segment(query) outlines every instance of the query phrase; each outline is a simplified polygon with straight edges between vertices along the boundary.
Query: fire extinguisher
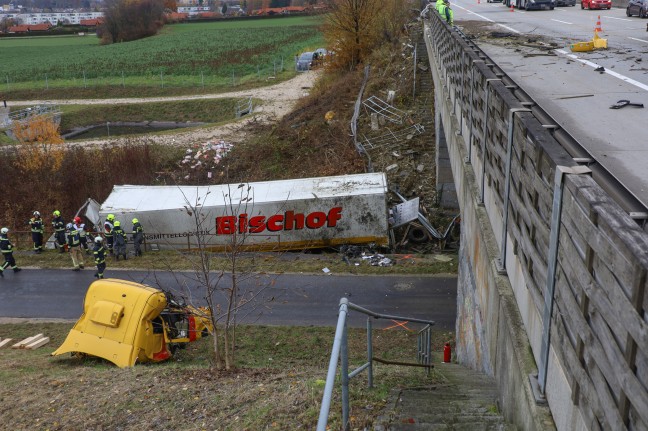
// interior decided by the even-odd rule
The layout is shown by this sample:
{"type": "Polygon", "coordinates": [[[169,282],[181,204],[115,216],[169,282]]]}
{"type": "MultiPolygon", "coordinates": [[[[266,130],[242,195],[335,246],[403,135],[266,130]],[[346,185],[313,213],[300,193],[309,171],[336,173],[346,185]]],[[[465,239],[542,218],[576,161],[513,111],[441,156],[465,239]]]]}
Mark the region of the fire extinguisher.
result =
{"type": "Polygon", "coordinates": [[[451,361],[451,348],[450,343],[445,343],[444,349],[443,362],[446,363],[450,363],[451,361]]]}

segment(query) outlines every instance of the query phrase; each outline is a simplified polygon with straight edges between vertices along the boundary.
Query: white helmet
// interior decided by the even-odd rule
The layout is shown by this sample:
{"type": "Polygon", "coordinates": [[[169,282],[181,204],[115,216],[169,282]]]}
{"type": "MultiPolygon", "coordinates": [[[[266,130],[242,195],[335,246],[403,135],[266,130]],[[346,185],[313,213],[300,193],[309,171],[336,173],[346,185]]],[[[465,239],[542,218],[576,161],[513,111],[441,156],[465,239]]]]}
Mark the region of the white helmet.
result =
{"type": "Polygon", "coordinates": [[[7,234],[9,231],[9,229],[5,227],[3,227],[0,231],[3,234],[7,234]]]}
{"type": "Polygon", "coordinates": [[[38,217],[42,216],[41,215],[39,211],[34,211],[33,214],[33,216],[38,217]]]}
{"type": "Polygon", "coordinates": [[[100,243],[104,240],[103,239],[101,236],[96,236],[98,237],[95,237],[94,241],[99,244],[100,243]]]}

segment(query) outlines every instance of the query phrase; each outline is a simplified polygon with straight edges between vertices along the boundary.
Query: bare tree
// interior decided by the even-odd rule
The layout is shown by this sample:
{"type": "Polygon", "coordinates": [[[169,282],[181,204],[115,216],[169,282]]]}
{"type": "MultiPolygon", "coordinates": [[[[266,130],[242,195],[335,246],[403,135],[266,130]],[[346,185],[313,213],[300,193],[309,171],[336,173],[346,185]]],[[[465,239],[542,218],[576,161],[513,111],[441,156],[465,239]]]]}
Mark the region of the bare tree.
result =
{"type": "MultiPolygon", "coordinates": [[[[218,226],[214,226],[212,210],[205,207],[204,203],[211,192],[207,192],[205,196],[199,196],[193,200],[184,194],[185,202],[184,213],[192,219],[192,225],[196,227],[193,235],[196,249],[184,255],[190,260],[193,270],[192,278],[200,287],[213,327],[213,350],[216,368],[229,370],[233,368],[235,363],[236,329],[238,322],[243,319],[260,315],[263,309],[282,292],[274,290],[270,298],[265,296],[265,290],[274,287],[277,275],[273,275],[265,282],[251,286],[249,281],[258,276],[251,268],[243,268],[240,263],[240,256],[251,246],[247,243],[250,237],[248,230],[238,227],[220,233],[227,235],[227,241],[216,246],[211,239],[218,231],[218,226]],[[221,248],[228,262],[228,268],[213,268],[213,251],[221,248]]],[[[228,192],[222,195],[225,212],[220,216],[239,221],[241,214],[250,214],[254,212],[253,188],[248,184],[240,184],[234,191],[228,186],[228,192]]]]}

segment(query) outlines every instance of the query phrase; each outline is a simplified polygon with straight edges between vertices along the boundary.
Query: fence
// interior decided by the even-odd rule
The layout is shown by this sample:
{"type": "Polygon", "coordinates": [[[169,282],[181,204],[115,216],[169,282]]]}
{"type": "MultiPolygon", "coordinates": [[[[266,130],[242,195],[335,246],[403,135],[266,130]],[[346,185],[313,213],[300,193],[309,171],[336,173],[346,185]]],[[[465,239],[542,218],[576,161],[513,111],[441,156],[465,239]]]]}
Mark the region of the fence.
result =
{"type": "MultiPolygon", "coordinates": [[[[604,171],[568,133],[561,128],[469,39],[443,22],[432,12],[426,31],[428,48],[437,76],[435,84],[457,125],[457,135],[451,134],[448,143],[454,156],[453,173],[473,185],[464,188],[485,211],[498,243],[499,256],[496,267],[500,275],[515,274],[510,283],[522,283],[514,291],[525,324],[538,368],[539,400],[546,393],[557,423],[567,424],[566,406],[559,401],[560,385],[547,385],[548,380],[560,383],[559,372],[566,376],[566,388],[587,429],[648,429],[648,324],[645,319],[648,302],[646,291],[648,264],[648,236],[639,223],[630,217],[631,210],[646,210],[635,200],[629,198],[622,185],[609,180],[604,171]]],[[[475,280],[480,290],[488,281],[483,273],[475,280]]],[[[497,352],[490,351],[488,357],[499,357],[497,352]]],[[[467,252],[478,254],[480,249],[467,252]]]]}
{"type": "Polygon", "coordinates": [[[53,74],[21,75],[4,74],[2,84],[7,92],[19,90],[33,89],[46,90],[60,88],[92,88],[105,86],[126,88],[127,87],[140,86],[166,88],[197,88],[230,86],[234,87],[244,84],[264,81],[275,78],[281,73],[293,71],[294,67],[286,67],[287,62],[292,64],[292,59],[285,59],[281,57],[273,59],[272,64],[265,64],[250,68],[245,72],[241,71],[224,74],[213,74],[207,71],[199,71],[192,75],[181,75],[167,74],[162,71],[145,75],[132,74],[125,70],[112,75],[103,75],[84,70],[79,70],[75,73],[58,76],[53,74]]]}
{"type": "Polygon", "coordinates": [[[340,300],[338,321],[327,375],[317,427],[317,431],[326,431],[332,396],[335,377],[339,360],[341,365],[342,415],[343,430],[348,430],[350,414],[349,395],[349,380],[367,369],[368,375],[368,387],[373,388],[373,361],[404,366],[420,366],[425,368],[428,372],[431,367],[431,325],[435,325],[433,321],[375,313],[369,310],[349,302],[346,297],[340,300]],[[426,324],[425,328],[418,333],[417,344],[418,351],[417,356],[418,364],[379,360],[373,357],[372,330],[371,318],[414,322],[426,324]],[[367,323],[367,362],[349,373],[347,338],[347,315],[349,310],[355,310],[368,316],[367,323]]]}

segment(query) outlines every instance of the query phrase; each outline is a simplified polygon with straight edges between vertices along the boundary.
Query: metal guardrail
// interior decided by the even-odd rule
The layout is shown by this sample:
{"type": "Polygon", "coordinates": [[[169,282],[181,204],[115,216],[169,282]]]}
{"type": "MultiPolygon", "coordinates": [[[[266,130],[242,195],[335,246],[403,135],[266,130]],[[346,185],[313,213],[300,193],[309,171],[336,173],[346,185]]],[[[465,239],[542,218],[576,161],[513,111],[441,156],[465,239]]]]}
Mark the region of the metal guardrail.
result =
{"type": "Polygon", "coordinates": [[[58,105],[52,104],[45,104],[41,105],[38,105],[13,112],[9,116],[10,121],[22,121],[28,118],[35,116],[47,115],[48,116],[53,116],[61,113],[58,105]]]}
{"type": "Polygon", "coordinates": [[[368,387],[373,388],[373,362],[406,366],[420,366],[425,367],[428,373],[431,366],[431,326],[435,324],[434,321],[376,313],[349,302],[347,298],[340,299],[338,320],[334,340],[317,427],[317,431],[326,431],[337,369],[338,359],[341,363],[342,411],[343,430],[348,430],[350,413],[349,400],[349,380],[364,371],[368,371],[368,387]],[[418,333],[418,351],[417,356],[418,364],[413,364],[380,360],[373,358],[372,331],[371,318],[414,322],[426,324],[425,328],[418,333]],[[347,314],[350,309],[360,312],[369,316],[367,320],[367,362],[349,373],[347,333],[347,314]]]}
{"type": "Polygon", "coordinates": [[[247,99],[242,100],[237,103],[236,108],[236,118],[239,118],[245,115],[252,113],[253,109],[252,97],[248,97],[247,99]]]}

